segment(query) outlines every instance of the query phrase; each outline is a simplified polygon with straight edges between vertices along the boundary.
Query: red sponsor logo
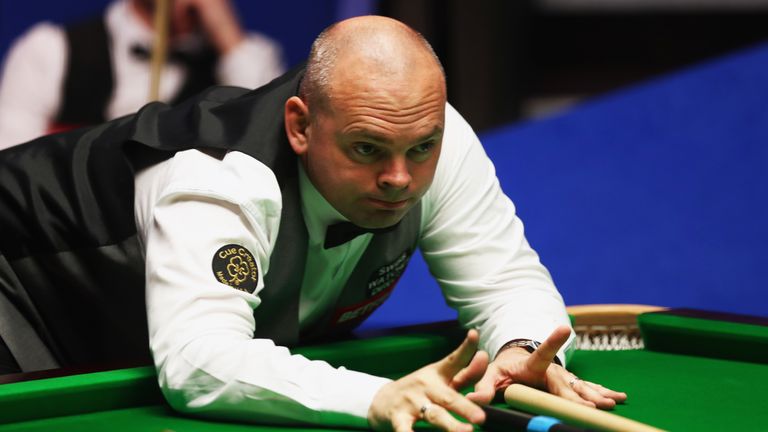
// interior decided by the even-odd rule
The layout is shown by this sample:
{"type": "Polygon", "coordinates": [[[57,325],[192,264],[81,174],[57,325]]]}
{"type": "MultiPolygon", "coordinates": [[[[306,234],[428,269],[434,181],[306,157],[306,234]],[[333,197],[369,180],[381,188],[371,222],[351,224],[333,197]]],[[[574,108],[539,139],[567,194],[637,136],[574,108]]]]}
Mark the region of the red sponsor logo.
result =
{"type": "Polygon", "coordinates": [[[393,290],[399,279],[399,277],[385,289],[379,291],[377,295],[357,304],[339,309],[335,312],[331,321],[331,326],[344,325],[362,321],[373,313],[389,296],[393,290]]]}

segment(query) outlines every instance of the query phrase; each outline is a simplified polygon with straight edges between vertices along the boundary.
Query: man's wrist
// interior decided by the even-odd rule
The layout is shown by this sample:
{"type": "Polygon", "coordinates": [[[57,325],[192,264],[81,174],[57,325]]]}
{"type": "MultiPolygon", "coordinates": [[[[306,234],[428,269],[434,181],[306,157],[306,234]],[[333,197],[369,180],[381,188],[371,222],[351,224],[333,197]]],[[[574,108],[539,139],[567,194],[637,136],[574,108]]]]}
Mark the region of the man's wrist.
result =
{"type": "Polygon", "coordinates": [[[540,342],[529,339],[512,339],[500,347],[497,353],[497,356],[502,352],[508,349],[516,347],[524,349],[530,353],[534,352],[540,345],[540,342]]]}
{"type": "MultiPolygon", "coordinates": [[[[524,349],[529,353],[533,353],[541,344],[541,342],[529,339],[513,339],[504,344],[497,352],[496,357],[498,357],[503,351],[514,348],[524,349]]],[[[556,355],[552,360],[555,364],[563,366],[562,365],[560,360],[556,355]]]]}

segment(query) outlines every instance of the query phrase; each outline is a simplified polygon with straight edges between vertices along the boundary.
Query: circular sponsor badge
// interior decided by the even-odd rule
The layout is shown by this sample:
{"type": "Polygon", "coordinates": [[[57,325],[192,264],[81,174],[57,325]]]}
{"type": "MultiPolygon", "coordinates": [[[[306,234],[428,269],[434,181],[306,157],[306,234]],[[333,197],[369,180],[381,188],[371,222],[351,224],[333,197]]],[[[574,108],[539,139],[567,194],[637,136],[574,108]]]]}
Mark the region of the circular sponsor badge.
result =
{"type": "Polygon", "coordinates": [[[212,269],[215,277],[221,283],[245,292],[253,293],[258,285],[258,269],[252,254],[249,250],[240,245],[234,244],[229,244],[222,247],[215,252],[212,261],[212,269]]]}

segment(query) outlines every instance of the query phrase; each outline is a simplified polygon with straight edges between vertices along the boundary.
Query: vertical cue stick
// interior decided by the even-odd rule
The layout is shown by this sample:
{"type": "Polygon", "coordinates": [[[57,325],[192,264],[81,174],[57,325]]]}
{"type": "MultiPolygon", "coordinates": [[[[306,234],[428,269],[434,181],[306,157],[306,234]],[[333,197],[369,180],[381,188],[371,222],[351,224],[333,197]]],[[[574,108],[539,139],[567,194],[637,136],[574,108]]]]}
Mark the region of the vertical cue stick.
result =
{"type": "Polygon", "coordinates": [[[505,390],[504,395],[506,402],[512,407],[526,411],[558,418],[566,422],[603,431],[628,432],[660,432],[661,430],[651,426],[594,408],[588,407],[566,399],[532,388],[519,384],[512,384],[505,390]]]}
{"type": "Polygon", "coordinates": [[[159,93],[161,74],[166,58],[168,42],[169,12],[170,0],[156,0],[154,13],[153,24],[155,34],[151,56],[151,68],[149,98],[150,102],[159,100],[159,93]]]}

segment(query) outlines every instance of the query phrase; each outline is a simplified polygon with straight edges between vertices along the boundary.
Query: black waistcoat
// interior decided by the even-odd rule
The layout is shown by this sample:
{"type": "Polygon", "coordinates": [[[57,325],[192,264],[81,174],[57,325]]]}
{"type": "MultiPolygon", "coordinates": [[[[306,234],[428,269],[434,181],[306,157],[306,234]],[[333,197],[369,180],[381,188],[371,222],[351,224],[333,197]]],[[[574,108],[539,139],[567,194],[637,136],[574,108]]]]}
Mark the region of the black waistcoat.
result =
{"type": "MultiPolygon", "coordinates": [[[[105,113],[114,89],[114,71],[110,51],[113,49],[104,16],[93,18],[64,27],[68,56],[62,87],[62,100],[53,127],[57,129],[97,124],[106,121],[105,113]]],[[[185,55],[170,53],[170,60],[183,63],[186,67],[186,75],[183,85],[170,103],[174,105],[191,97],[210,86],[216,84],[215,71],[218,55],[212,47],[206,46],[194,53],[185,55]]],[[[138,60],[149,62],[148,53],[138,60]]]]}
{"type": "Polygon", "coordinates": [[[145,360],[149,358],[144,300],[144,263],[136,232],[133,203],[134,171],[172,156],[175,152],[192,148],[226,151],[240,151],[258,159],[275,172],[284,199],[280,229],[256,315],[256,337],[267,337],[285,345],[349,329],[367,317],[389,294],[417,243],[421,208],[410,211],[395,231],[375,235],[335,306],[308,334],[298,334],[298,300],[306,255],[307,233],[301,213],[296,156],[287,142],[283,124],[283,102],[296,93],[303,69],[295,69],[265,86],[251,92],[234,87],[215,87],[173,108],[161,103],[149,104],[136,114],[93,127],[49,136],[0,152],[0,263],[15,281],[0,281],[0,295],[5,295],[25,316],[62,366],[131,359],[145,360]]]}

